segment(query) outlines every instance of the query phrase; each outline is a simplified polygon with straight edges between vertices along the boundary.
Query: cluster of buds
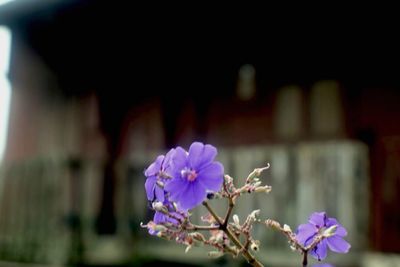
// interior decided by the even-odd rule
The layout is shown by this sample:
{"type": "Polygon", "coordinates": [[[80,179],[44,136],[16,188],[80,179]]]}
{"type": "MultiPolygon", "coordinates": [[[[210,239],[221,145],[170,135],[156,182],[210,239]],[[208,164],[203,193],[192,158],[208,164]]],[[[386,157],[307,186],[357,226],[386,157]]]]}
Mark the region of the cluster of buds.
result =
{"type": "Polygon", "coordinates": [[[264,266],[252,255],[260,250],[260,241],[253,237],[252,232],[254,224],[261,224],[280,232],[287,237],[290,248],[303,254],[303,266],[307,266],[308,253],[319,260],[326,258],[327,247],[337,253],[346,253],[351,246],[343,238],[347,233],[344,227],[339,224],[336,219],[327,217],[325,212],[317,212],[310,215],[309,223],[300,225],[295,234],[286,223],[282,226],[276,221],[269,219],[263,221],[259,219],[260,210],[254,210],[241,222],[239,216],[232,213],[238,199],[244,194],[261,193],[271,193],[271,186],[263,184],[260,177],[263,171],[269,169],[269,164],[265,167],[254,169],[248,176],[242,186],[236,187],[231,176],[222,174],[223,168],[220,163],[212,161],[216,154],[216,149],[210,145],[204,145],[198,142],[193,144],[187,153],[181,148],[172,149],[166,156],[160,156],[145,172],[147,177],[146,186],[147,196],[152,203],[151,207],[155,212],[154,219],[146,224],[141,224],[142,228],[147,228],[151,235],[175,241],[186,246],[185,253],[197,246],[208,246],[214,249],[207,254],[212,258],[217,258],[229,253],[235,258],[241,255],[253,266],[264,266]],[[189,210],[201,204],[207,209],[208,213],[201,217],[203,223],[199,225],[192,222],[189,210]],[[224,199],[229,203],[224,216],[218,215],[210,205],[208,201],[224,199]]]}

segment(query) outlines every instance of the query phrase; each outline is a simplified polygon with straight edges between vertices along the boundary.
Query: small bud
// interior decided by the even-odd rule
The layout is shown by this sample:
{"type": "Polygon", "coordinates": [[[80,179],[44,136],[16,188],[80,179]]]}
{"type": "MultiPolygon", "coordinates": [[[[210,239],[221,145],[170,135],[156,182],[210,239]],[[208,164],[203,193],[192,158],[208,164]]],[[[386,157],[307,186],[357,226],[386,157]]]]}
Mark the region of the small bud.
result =
{"type": "Polygon", "coordinates": [[[233,182],[233,178],[230,176],[226,174],[224,177],[226,183],[230,183],[233,182]]]}
{"type": "Polygon", "coordinates": [[[249,216],[255,219],[260,213],[260,209],[252,211],[250,215],[249,216]]]}
{"type": "Polygon", "coordinates": [[[214,192],[210,192],[208,193],[207,194],[207,199],[214,199],[215,197],[215,193],[214,192]]]}
{"type": "Polygon", "coordinates": [[[292,251],[296,251],[296,247],[292,245],[290,245],[290,248],[292,251]]]}
{"type": "Polygon", "coordinates": [[[289,225],[285,224],[284,223],[283,230],[286,232],[292,232],[292,231],[289,225]]]}
{"type": "Polygon", "coordinates": [[[281,226],[280,226],[279,222],[273,221],[275,220],[267,219],[264,223],[268,226],[272,228],[279,229],[280,229],[281,226]]]}
{"type": "Polygon", "coordinates": [[[220,251],[210,251],[209,253],[208,251],[208,256],[213,259],[219,258],[219,257],[223,256],[224,253],[220,251]]]}
{"type": "Polygon", "coordinates": [[[259,177],[263,171],[269,168],[270,166],[269,162],[268,164],[267,162],[267,166],[262,168],[257,168],[252,171],[248,176],[246,180],[246,183],[250,183],[253,182],[254,179],[259,177]]]}
{"type": "Polygon", "coordinates": [[[201,233],[197,232],[194,232],[189,235],[195,240],[200,241],[202,242],[206,240],[205,238],[201,233]]]}
{"type": "Polygon", "coordinates": [[[256,241],[252,241],[250,245],[250,247],[254,252],[258,252],[259,250],[259,242],[258,240],[256,241]]]}
{"type": "Polygon", "coordinates": [[[165,226],[158,224],[154,226],[154,230],[159,232],[163,232],[167,230],[167,228],[165,226]]]}
{"type": "Polygon", "coordinates": [[[240,221],[238,215],[236,214],[234,214],[233,217],[232,217],[235,224],[240,225],[240,221]]]}
{"type": "Polygon", "coordinates": [[[257,181],[253,184],[254,187],[258,187],[263,183],[261,181],[257,181]]]}
{"type": "Polygon", "coordinates": [[[161,211],[162,210],[164,206],[162,202],[158,201],[156,201],[152,203],[152,205],[153,209],[157,211],[161,211]]]}
{"type": "Polygon", "coordinates": [[[323,232],[323,236],[326,237],[330,237],[334,235],[335,235],[336,231],[338,226],[336,225],[334,225],[328,228],[323,232]]]}
{"type": "Polygon", "coordinates": [[[255,190],[255,192],[260,193],[258,192],[262,192],[269,193],[272,189],[272,187],[267,185],[265,186],[257,187],[255,190]]]}

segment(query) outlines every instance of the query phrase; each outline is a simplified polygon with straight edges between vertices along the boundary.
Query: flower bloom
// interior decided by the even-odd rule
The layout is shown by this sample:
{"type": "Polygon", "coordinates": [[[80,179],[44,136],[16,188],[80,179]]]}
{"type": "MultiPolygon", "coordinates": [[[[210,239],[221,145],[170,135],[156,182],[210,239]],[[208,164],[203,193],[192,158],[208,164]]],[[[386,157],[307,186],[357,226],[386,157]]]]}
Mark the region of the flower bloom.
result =
{"type": "Polygon", "coordinates": [[[221,163],[213,161],[217,154],[217,149],[212,145],[195,142],[190,146],[188,153],[182,147],[177,147],[171,159],[171,175],[173,179],[167,182],[164,189],[169,193],[169,200],[177,202],[180,208],[186,210],[191,209],[200,204],[206,197],[208,191],[218,192],[221,188],[223,181],[223,177],[224,169],[221,163]]]}
{"type": "Polygon", "coordinates": [[[309,253],[315,258],[319,260],[325,259],[327,255],[327,248],[329,247],[330,250],[337,253],[347,253],[351,247],[349,243],[342,238],[347,235],[346,229],[334,218],[328,218],[325,212],[314,212],[309,218],[309,223],[299,225],[296,235],[296,240],[305,247],[311,244],[316,236],[320,234],[323,234],[325,230],[333,226],[337,226],[335,233],[331,236],[325,238],[315,247],[309,253]]]}
{"type": "Polygon", "coordinates": [[[161,183],[165,183],[167,179],[164,177],[169,176],[170,166],[171,159],[173,155],[175,150],[171,149],[165,156],[163,155],[158,156],[154,162],[146,169],[144,173],[147,178],[145,184],[146,193],[148,201],[153,201],[157,200],[164,203],[165,198],[165,194],[164,190],[160,184],[161,183]]]}

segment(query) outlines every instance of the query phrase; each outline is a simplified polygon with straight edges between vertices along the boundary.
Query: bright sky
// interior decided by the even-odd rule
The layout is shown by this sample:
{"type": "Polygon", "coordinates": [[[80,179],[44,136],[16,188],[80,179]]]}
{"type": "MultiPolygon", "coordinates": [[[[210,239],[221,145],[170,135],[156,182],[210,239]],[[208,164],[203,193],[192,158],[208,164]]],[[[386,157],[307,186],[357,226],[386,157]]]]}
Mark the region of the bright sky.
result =
{"type": "Polygon", "coordinates": [[[14,0],[0,0],[0,5],[5,4],[12,1],[14,0]]]}
{"type": "MultiPolygon", "coordinates": [[[[11,42],[11,34],[8,28],[0,26],[0,164],[3,158],[6,141],[9,115],[9,110],[11,94],[11,87],[9,82],[7,76],[9,69],[9,65],[11,42]]],[[[5,1],[4,0],[0,0],[0,4],[5,1]]]]}

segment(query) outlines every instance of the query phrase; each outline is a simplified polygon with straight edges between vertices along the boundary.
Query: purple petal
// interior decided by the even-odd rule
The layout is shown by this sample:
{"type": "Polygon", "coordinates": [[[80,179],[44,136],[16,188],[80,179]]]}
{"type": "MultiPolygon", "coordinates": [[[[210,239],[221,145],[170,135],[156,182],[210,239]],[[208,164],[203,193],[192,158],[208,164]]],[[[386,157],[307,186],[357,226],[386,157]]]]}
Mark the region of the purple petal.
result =
{"type": "Polygon", "coordinates": [[[165,194],[164,190],[156,184],[155,187],[155,195],[157,200],[161,202],[164,202],[165,194]]]}
{"type": "Polygon", "coordinates": [[[175,178],[165,184],[164,188],[165,190],[166,191],[170,193],[170,200],[173,201],[178,201],[177,197],[181,194],[188,184],[189,183],[180,178],[175,178]]]}
{"type": "Polygon", "coordinates": [[[154,199],[154,188],[156,181],[156,176],[152,176],[148,178],[147,177],[145,184],[145,188],[148,200],[153,201],[154,199]]]}
{"type": "Polygon", "coordinates": [[[166,222],[166,215],[161,212],[156,211],[153,219],[154,223],[159,224],[166,222]]]}
{"type": "Polygon", "coordinates": [[[170,172],[170,169],[172,165],[171,163],[173,155],[175,154],[175,149],[171,149],[165,156],[165,157],[162,164],[162,170],[168,173],[170,172]]]}
{"type": "Polygon", "coordinates": [[[176,178],[181,178],[180,174],[181,170],[185,168],[187,164],[187,153],[183,148],[179,147],[177,147],[174,152],[172,156],[171,154],[171,165],[172,171],[171,175],[175,176],[173,177],[176,178]]]}
{"type": "Polygon", "coordinates": [[[315,236],[317,232],[317,231],[316,227],[312,224],[302,224],[298,226],[296,237],[296,240],[303,245],[309,245],[305,243],[311,243],[315,236]]]}
{"type": "Polygon", "coordinates": [[[209,144],[205,145],[199,142],[195,142],[190,146],[189,151],[188,160],[190,165],[193,169],[198,170],[202,168],[203,166],[212,162],[217,154],[217,150],[214,146],[210,145],[209,144]]]}
{"type": "Polygon", "coordinates": [[[315,258],[320,261],[325,259],[327,255],[327,244],[326,239],[323,239],[315,248],[310,251],[310,254],[315,258]]]}
{"type": "Polygon", "coordinates": [[[163,161],[164,157],[164,155],[161,155],[156,158],[156,159],[145,171],[145,173],[144,173],[146,177],[157,175],[158,173],[161,169],[161,165],[163,161]]]}
{"type": "Polygon", "coordinates": [[[223,181],[223,177],[224,169],[222,164],[218,162],[214,162],[210,164],[209,164],[203,168],[202,168],[198,174],[197,179],[207,190],[215,191],[218,192],[221,188],[223,181]]]}
{"type": "Polygon", "coordinates": [[[326,214],[325,212],[314,212],[309,218],[309,222],[317,226],[321,227],[325,226],[326,214]]]}
{"type": "Polygon", "coordinates": [[[334,218],[328,218],[327,221],[326,226],[329,227],[335,225],[337,225],[337,228],[335,234],[339,236],[343,237],[347,235],[347,232],[345,228],[334,218]]]}
{"type": "Polygon", "coordinates": [[[181,193],[179,201],[180,206],[184,209],[191,209],[195,207],[201,203],[206,197],[206,190],[201,184],[196,181],[194,181],[187,187],[185,191],[181,193]]]}
{"type": "Polygon", "coordinates": [[[342,253],[347,253],[351,247],[349,243],[339,236],[332,236],[328,238],[327,239],[327,243],[331,251],[332,250],[333,252],[342,253]]]}

